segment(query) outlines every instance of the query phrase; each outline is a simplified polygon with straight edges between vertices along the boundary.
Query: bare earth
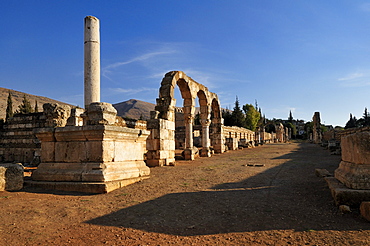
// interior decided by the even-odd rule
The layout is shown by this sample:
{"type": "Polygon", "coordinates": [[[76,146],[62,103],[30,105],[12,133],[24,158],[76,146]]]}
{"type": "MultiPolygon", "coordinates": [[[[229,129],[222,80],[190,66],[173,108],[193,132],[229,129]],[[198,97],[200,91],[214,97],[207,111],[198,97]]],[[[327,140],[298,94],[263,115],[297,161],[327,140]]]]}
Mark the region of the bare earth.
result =
{"type": "Polygon", "coordinates": [[[370,223],[361,218],[357,209],[353,209],[353,213],[343,214],[335,207],[329,190],[324,180],[315,176],[315,168],[325,168],[332,173],[340,162],[340,157],[332,155],[318,146],[306,143],[292,143],[290,144],[270,144],[260,147],[229,152],[209,158],[200,158],[194,161],[178,161],[175,167],[152,168],[150,179],[114,191],[108,194],[90,195],[55,192],[48,192],[27,188],[19,192],[0,192],[0,245],[188,245],[370,245],[370,223]]]}

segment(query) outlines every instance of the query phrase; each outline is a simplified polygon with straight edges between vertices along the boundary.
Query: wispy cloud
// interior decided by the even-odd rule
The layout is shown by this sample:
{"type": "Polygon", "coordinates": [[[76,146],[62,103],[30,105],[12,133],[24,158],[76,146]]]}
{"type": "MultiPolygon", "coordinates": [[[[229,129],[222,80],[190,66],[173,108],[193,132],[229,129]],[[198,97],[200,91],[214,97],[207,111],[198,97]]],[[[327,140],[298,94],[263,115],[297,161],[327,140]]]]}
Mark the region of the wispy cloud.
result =
{"type": "Polygon", "coordinates": [[[161,57],[165,55],[172,54],[176,53],[177,51],[173,49],[165,49],[167,50],[154,51],[146,53],[125,61],[120,61],[107,65],[106,66],[102,68],[102,76],[110,80],[111,80],[110,76],[109,75],[114,72],[113,71],[113,70],[126,65],[137,62],[142,62],[161,57]]]}
{"type": "Polygon", "coordinates": [[[340,78],[338,78],[338,81],[343,81],[352,80],[364,77],[364,74],[363,73],[355,72],[356,73],[352,73],[344,77],[340,78]]]}
{"type": "Polygon", "coordinates": [[[369,86],[370,84],[370,71],[365,71],[361,72],[357,72],[351,73],[343,77],[337,79],[338,81],[342,81],[340,85],[344,87],[362,87],[369,86]]]}
{"type": "Polygon", "coordinates": [[[149,88],[143,87],[141,88],[132,89],[118,88],[108,88],[108,91],[112,94],[124,94],[131,95],[140,93],[145,92],[152,92],[160,90],[157,88],[149,88]]]}

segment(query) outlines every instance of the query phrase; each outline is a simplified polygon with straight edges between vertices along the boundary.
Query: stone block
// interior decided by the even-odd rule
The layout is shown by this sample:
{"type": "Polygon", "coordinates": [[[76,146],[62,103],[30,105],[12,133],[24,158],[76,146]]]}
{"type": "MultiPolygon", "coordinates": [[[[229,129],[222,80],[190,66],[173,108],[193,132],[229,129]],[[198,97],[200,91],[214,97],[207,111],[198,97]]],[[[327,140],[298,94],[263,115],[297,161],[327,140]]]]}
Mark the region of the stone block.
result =
{"type": "Polygon", "coordinates": [[[5,191],[3,190],[12,191],[19,190],[23,188],[24,176],[24,169],[22,165],[20,164],[9,163],[5,164],[0,164],[0,191],[5,191]]]}
{"type": "Polygon", "coordinates": [[[360,212],[363,218],[364,218],[369,221],[370,221],[370,203],[369,201],[365,201],[361,203],[360,208],[360,212]]]}
{"type": "Polygon", "coordinates": [[[88,125],[111,125],[115,124],[116,120],[117,110],[114,108],[112,104],[107,103],[103,102],[94,102],[89,105],[87,109],[88,123],[88,125]]]}
{"type": "Polygon", "coordinates": [[[335,177],[349,188],[356,189],[370,189],[370,165],[359,164],[343,161],[342,160],[339,166],[335,171],[335,177]]]}
{"type": "Polygon", "coordinates": [[[41,153],[41,158],[43,162],[54,162],[55,160],[55,142],[42,142],[41,145],[42,150],[41,153]]]}
{"type": "Polygon", "coordinates": [[[370,190],[351,189],[351,188],[346,187],[343,183],[339,182],[336,178],[332,177],[326,177],[324,178],[328,185],[335,202],[337,206],[345,204],[344,205],[359,207],[358,206],[364,201],[370,201],[370,190]]]}
{"type": "Polygon", "coordinates": [[[87,155],[86,146],[85,142],[56,142],[55,145],[55,161],[58,162],[79,162],[86,161],[87,159],[87,155]]]}
{"type": "Polygon", "coordinates": [[[360,132],[346,136],[345,136],[341,138],[342,160],[348,162],[359,164],[370,164],[370,132],[366,131],[367,132],[360,132]]]}

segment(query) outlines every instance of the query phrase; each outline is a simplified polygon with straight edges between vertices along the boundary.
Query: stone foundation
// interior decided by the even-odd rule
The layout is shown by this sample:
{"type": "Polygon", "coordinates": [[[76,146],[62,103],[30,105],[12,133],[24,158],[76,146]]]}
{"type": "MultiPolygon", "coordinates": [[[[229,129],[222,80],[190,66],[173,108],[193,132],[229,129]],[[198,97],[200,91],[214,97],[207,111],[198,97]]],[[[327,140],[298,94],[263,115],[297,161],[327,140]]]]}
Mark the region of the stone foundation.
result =
{"type": "Polygon", "coordinates": [[[32,173],[32,181],[62,182],[57,184],[49,183],[52,187],[60,188],[75,187],[75,191],[91,192],[94,193],[109,192],[112,188],[107,187],[120,187],[122,183],[131,183],[123,180],[138,180],[149,175],[150,171],[144,161],[144,156],[146,148],[146,140],[149,135],[149,131],[144,129],[129,128],[115,125],[124,123],[122,119],[119,120],[115,115],[116,111],[110,104],[104,103],[91,103],[84,117],[86,122],[91,125],[79,126],[70,126],[54,128],[47,128],[35,129],[35,134],[41,142],[41,162],[37,169],[32,173]],[[64,182],[76,182],[71,185],[64,182]],[[90,182],[91,188],[86,188],[90,182]],[[79,188],[76,187],[80,184],[79,188]]]}

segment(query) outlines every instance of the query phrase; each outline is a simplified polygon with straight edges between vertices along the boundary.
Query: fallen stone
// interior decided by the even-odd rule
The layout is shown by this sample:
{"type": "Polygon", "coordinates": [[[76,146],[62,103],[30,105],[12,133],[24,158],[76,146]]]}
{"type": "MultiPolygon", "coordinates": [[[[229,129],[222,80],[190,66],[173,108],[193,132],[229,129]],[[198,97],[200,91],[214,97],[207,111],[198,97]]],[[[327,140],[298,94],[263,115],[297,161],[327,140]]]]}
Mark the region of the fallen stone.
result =
{"type": "Polygon", "coordinates": [[[19,163],[3,163],[5,164],[0,164],[0,191],[12,191],[19,190],[23,188],[24,176],[24,167],[19,163]]]}
{"type": "Polygon", "coordinates": [[[329,177],[333,176],[330,172],[325,169],[315,169],[315,173],[317,177],[329,177]]]}
{"type": "Polygon", "coordinates": [[[350,213],[351,211],[350,207],[347,205],[340,205],[339,208],[340,212],[343,213],[350,213]]]}
{"type": "Polygon", "coordinates": [[[369,201],[365,201],[361,203],[360,208],[360,212],[362,216],[363,217],[367,220],[370,221],[370,203],[369,201]]]}

